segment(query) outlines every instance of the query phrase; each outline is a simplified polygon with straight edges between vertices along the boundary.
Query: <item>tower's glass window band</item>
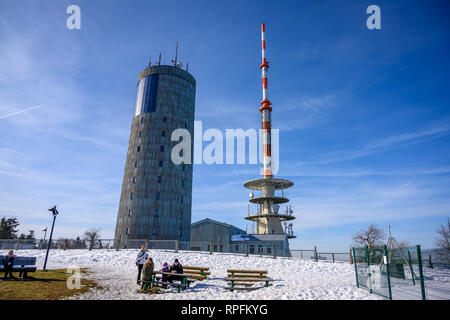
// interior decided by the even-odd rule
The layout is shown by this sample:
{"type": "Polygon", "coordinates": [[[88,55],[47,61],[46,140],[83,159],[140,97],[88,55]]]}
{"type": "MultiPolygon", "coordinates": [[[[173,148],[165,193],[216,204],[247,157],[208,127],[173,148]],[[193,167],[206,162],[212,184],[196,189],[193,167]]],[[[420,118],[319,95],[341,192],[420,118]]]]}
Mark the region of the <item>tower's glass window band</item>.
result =
{"type": "Polygon", "coordinates": [[[151,112],[155,112],[157,94],[158,84],[158,74],[155,74],[141,79],[138,84],[135,111],[135,117],[143,113],[151,112]]]}

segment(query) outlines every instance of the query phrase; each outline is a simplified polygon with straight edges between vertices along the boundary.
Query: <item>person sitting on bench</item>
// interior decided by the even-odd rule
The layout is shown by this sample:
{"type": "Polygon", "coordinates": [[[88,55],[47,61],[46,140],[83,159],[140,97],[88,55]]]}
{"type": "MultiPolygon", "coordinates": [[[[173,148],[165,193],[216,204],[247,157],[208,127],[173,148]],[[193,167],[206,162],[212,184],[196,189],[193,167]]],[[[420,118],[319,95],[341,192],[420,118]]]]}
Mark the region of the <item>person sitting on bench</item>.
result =
{"type": "Polygon", "coordinates": [[[152,279],[152,275],[154,268],[154,264],[152,258],[149,257],[145,263],[144,262],[142,273],[142,284],[141,288],[144,289],[147,287],[151,287],[150,286],[152,279]]]}
{"type": "Polygon", "coordinates": [[[4,259],[3,263],[5,272],[4,276],[4,280],[5,280],[9,277],[7,276],[10,275],[10,278],[15,279],[15,278],[12,273],[12,271],[14,263],[15,256],[13,250],[9,250],[8,254],[4,259]]]}
{"type": "MultiPolygon", "coordinates": [[[[183,269],[181,264],[179,263],[178,259],[174,259],[174,264],[170,267],[169,271],[173,273],[177,273],[181,274],[183,273],[183,269]]],[[[173,283],[173,280],[177,280],[181,281],[181,277],[180,277],[173,275],[169,275],[168,278],[168,282],[173,283]]]]}
{"type": "MultiPolygon", "coordinates": [[[[170,270],[167,262],[164,262],[163,267],[160,271],[163,272],[170,272],[170,270]]],[[[165,274],[163,274],[161,280],[161,281],[165,283],[166,281],[167,283],[167,275],[165,274]]],[[[164,285],[164,287],[167,287],[167,285],[164,285]]]]}

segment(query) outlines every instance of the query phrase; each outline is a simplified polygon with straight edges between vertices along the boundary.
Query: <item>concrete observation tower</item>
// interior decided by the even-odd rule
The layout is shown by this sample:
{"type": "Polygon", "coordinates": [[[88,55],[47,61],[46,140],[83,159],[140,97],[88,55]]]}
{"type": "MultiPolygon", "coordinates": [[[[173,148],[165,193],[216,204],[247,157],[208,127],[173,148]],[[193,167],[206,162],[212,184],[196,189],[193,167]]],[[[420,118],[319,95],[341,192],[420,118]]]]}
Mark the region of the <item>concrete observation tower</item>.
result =
{"type": "Polygon", "coordinates": [[[262,120],[263,167],[263,178],[249,181],[244,184],[246,188],[252,190],[250,194],[250,203],[258,205],[256,214],[251,213],[244,219],[252,221],[253,227],[256,223],[256,230],[252,231],[253,234],[262,235],[283,235],[289,238],[295,238],[292,229],[292,223],[287,223],[295,219],[290,206],[286,207],[285,213],[279,213],[280,204],[290,202],[284,195],[283,190],[287,189],[293,186],[293,182],[285,179],[274,179],[272,171],[271,136],[271,114],[272,110],[271,103],[268,98],[268,88],[267,73],[269,64],[265,56],[266,43],[265,40],[265,25],[263,22],[261,26],[262,42],[262,64],[259,66],[262,71],[263,101],[262,99],[260,109],[262,120]],[[261,196],[254,196],[253,190],[257,190],[262,192],[261,196]],[[281,190],[281,195],[276,195],[277,190],[281,190]],[[282,224],[282,223],[284,223],[284,230],[282,224]]]}

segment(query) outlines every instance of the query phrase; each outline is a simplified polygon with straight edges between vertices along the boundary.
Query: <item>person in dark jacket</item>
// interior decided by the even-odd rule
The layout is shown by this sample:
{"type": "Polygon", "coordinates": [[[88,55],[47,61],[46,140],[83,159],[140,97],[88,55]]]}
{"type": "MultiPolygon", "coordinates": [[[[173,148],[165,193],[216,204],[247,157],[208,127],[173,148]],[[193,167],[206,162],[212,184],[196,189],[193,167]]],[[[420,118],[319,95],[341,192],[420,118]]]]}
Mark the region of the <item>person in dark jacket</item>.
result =
{"type": "MultiPolygon", "coordinates": [[[[177,273],[182,274],[183,272],[183,268],[181,264],[179,263],[178,259],[174,259],[174,264],[170,267],[169,271],[173,273],[177,273]]],[[[169,275],[168,278],[168,282],[173,283],[173,280],[180,280],[181,282],[181,277],[180,277],[173,275],[169,275]]]]}
{"type": "Polygon", "coordinates": [[[9,274],[10,276],[10,278],[15,279],[15,278],[12,273],[12,271],[14,263],[15,256],[13,250],[9,250],[8,254],[4,259],[3,263],[5,272],[4,279],[5,281],[8,277],[9,274]]]}
{"type": "Polygon", "coordinates": [[[145,247],[146,246],[142,245],[140,250],[137,255],[136,262],[136,266],[138,267],[137,284],[140,284],[141,275],[143,267],[148,257],[148,255],[146,252],[145,247]]]}

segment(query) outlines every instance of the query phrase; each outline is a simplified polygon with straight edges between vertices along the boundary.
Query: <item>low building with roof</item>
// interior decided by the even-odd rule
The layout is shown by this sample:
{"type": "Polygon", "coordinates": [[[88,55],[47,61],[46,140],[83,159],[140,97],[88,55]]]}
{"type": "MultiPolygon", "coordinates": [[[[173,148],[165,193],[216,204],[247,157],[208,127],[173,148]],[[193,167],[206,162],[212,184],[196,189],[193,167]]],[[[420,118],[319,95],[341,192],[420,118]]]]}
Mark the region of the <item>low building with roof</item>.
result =
{"type": "Polygon", "coordinates": [[[240,253],[245,254],[248,249],[248,254],[273,255],[276,249],[276,256],[290,256],[288,239],[288,235],[284,234],[249,234],[244,230],[232,225],[207,218],[196,222],[191,225],[191,237],[190,250],[209,251],[212,244],[212,252],[223,252],[240,253]]]}

